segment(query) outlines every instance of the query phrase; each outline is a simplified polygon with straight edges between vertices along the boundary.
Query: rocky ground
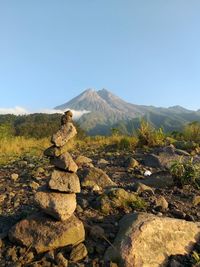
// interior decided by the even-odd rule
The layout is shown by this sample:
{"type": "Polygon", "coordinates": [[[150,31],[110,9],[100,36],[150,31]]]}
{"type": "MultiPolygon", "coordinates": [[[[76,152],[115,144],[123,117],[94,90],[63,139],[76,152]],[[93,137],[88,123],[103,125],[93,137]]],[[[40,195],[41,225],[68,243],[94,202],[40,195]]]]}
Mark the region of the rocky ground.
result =
{"type": "MultiPolygon", "coordinates": [[[[38,254],[30,247],[24,247],[9,241],[8,234],[11,227],[17,222],[39,210],[34,203],[34,196],[38,188],[46,184],[52,171],[53,167],[45,157],[40,158],[28,157],[22,158],[0,167],[0,266],[14,266],[12,267],[29,266],[35,267],[44,266],[76,266],[108,266],[116,267],[117,265],[111,262],[107,263],[103,260],[104,254],[106,250],[113,242],[119,229],[119,221],[125,214],[143,211],[149,213],[162,217],[168,217],[181,219],[194,222],[200,222],[200,193],[198,189],[191,185],[187,185],[182,187],[175,185],[168,169],[168,163],[176,160],[179,156],[190,157],[185,151],[178,151],[171,153],[170,148],[163,148],[146,151],[139,149],[135,151],[129,151],[123,150],[117,151],[111,147],[111,148],[88,149],[83,151],[79,150],[71,153],[74,159],[81,155],[91,159],[91,163],[85,158],[79,158],[79,167],[78,174],[81,179],[82,185],[82,189],[81,193],[77,194],[77,206],[75,214],[79,219],[83,221],[86,231],[86,239],[84,243],[87,249],[87,257],[84,253],[84,258],[76,259],[71,256],[71,248],[65,247],[57,249],[54,251],[38,254]],[[89,175],[92,165],[106,172],[108,176],[103,180],[102,184],[98,184],[99,173],[96,180],[92,185],[85,180],[89,175]],[[110,202],[110,195],[106,196],[107,192],[105,188],[110,186],[110,180],[106,178],[110,178],[114,187],[126,190],[120,192],[122,199],[126,198],[126,205],[115,199],[110,202]],[[129,193],[136,193],[140,199],[136,201],[136,205],[129,204],[129,193]],[[106,200],[103,203],[104,196],[106,200]]],[[[192,255],[176,255],[169,258],[168,266],[194,266],[194,260],[192,255]]],[[[195,250],[200,253],[200,243],[196,242],[195,250]]],[[[98,173],[98,169],[93,169],[93,178],[98,173]]],[[[200,161],[197,155],[195,160],[200,161]]]]}

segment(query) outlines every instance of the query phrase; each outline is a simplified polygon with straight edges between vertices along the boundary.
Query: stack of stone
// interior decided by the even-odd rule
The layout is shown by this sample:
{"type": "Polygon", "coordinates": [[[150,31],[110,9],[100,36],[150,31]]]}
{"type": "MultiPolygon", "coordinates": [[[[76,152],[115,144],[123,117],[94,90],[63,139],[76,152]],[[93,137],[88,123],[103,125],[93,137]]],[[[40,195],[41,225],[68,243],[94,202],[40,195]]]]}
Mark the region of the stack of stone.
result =
{"type": "Polygon", "coordinates": [[[67,144],[77,133],[76,129],[72,123],[72,115],[71,111],[67,111],[61,118],[61,126],[57,133],[52,136],[52,143],[54,144],[43,153],[49,157],[51,162],[55,167],[46,188],[36,193],[35,200],[42,212],[32,216],[28,217],[20,222],[12,228],[9,235],[11,241],[19,242],[24,245],[34,247],[38,253],[44,252],[53,249],[64,246],[77,244],[84,241],[85,233],[83,223],[73,214],[76,208],[76,193],[80,193],[80,182],[76,172],[78,168],[71,156],[67,151],[67,144]]]}
{"type": "Polygon", "coordinates": [[[77,133],[75,128],[71,121],[72,113],[69,111],[62,116],[61,121],[61,128],[57,133],[52,136],[52,140],[53,145],[45,151],[45,155],[49,157],[51,162],[55,167],[50,179],[48,186],[48,190],[40,192],[37,192],[35,198],[36,202],[41,209],[48,214],[59,220],[64,221],[71,217],[76,208],[76,193],[80,193],[80,183],[79,178],[76,173],[78,168],[76,164],[73,160],[71,156],[67,151],[67,144],[71,138],[73,138],[77,133]]]}

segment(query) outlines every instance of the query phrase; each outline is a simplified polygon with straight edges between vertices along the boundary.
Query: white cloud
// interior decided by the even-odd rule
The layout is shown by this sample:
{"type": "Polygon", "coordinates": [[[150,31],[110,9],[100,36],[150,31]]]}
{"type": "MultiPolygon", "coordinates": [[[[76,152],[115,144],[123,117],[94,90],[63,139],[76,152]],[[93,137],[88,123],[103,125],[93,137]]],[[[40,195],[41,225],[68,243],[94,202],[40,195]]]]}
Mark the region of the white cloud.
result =
{"type": "Polygon", "coordinates": [[[28,114],[31,112],[28,112],[25,108],[17,106],[13,108],[0,108],[0,114],[8,114],[21,115],[28,114]]]}
{"type": "MultiPolygon", "coordinates": [[[[58,113],[63,114],[64,112],[65,111],[69,109],[66,109],[63,111],[64,110],[49,109],[45,109],[39,110],[32,112],[29,111],[22,107],[17,106],[13,108],[0,108],[0,114],[7,114],[22,115],[34,113],[42,113],[51,114],[58,113]]],[[[72,110],[70,109],[72,111],[73,115],[73,119],[76,120],[80,118],[83,114],[86,114],[90,112],[91,111],[83,110],[72,110]]]]}

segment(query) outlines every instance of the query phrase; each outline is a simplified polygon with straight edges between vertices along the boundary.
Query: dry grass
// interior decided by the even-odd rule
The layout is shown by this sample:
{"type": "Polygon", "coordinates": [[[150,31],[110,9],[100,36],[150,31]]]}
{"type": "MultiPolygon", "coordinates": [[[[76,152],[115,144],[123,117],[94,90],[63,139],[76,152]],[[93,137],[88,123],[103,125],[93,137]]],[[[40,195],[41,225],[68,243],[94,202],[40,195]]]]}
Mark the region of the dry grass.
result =
{"type": "Polygon", "coordinates": [[[6,139],[7,138],[0,139],[0,163],[2,164],[21,156],[26,155],[30,155],[41,156],[44,150],[45,149],[50,146],[50,141],[48,138],[40,139],[29,138],[29,139],[22,137],[12,137],[14,138],[10,138],[6,139]]]}
{"type": "Polygon", "coordinates": [[[116,147],[120,149],[127,148],[126,146],[127,146],[134,149],[137,145],[138,144],[138,140],[136,137],[132,136],[125,136],[121,135],[119,136],[115,135],[117,136],[99,136],[87,137],[83,140],[76,140],[76,145],[74,145],[78,148],[83,148],[87,149],[88,147],[92,148],[91,147],[95,149],[96,148],[105,147],[111,145],[116,145],[116,147]]]}

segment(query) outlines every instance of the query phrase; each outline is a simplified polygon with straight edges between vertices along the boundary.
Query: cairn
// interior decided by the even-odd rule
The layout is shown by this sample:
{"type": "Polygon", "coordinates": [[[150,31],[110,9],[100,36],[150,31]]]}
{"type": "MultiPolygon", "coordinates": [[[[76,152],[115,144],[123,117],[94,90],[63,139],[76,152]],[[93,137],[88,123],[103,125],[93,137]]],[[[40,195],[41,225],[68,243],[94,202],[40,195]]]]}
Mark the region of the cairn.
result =
{"type": "Polygon", "coordinates": [[[78,167],[74,161],[71,156],[67,151],[67,144],[77,133],[76,129],[72,122],[72,111],[67,111],[61,118],[61,127],[52,137],[51,142],[54,144],[43,153],[50,158],[50,161],[55,167],[50,178],[47,191],[37,192],[35,198],[37,205],[46,213],[52,216],[58,220],[64,221],[71,217],[74,212],[76,208],[76,193],[80,193],[80,183],[79,178],[76,173],[78,167]]]}
{"type": "Polygon", "coordinates": [[[85,232],[83,223],[73,214],[76,208],[76,193],[80,193],[80,182],[76,172],[78,168],[71,156],[67,151],[67,142],[75,136],[77,132],[76,129],[72,123],[72,115],[71,111],[67,111],[61,118],[61,128],[52,137],[53,146],[45,150],[44,154],[49,157],[51,162],[55,167],[46,188],[41,188],[35,195],[35,199],[37,206],[42,210],[37,213],[30,216],[22,220],[10,229],[9,234],[10,241],[19,243],[28,247],[36,248],[37,253],[42,253],[54,249],[70,245],[74,246],[80,244],[85,238],[85,232]]]}

